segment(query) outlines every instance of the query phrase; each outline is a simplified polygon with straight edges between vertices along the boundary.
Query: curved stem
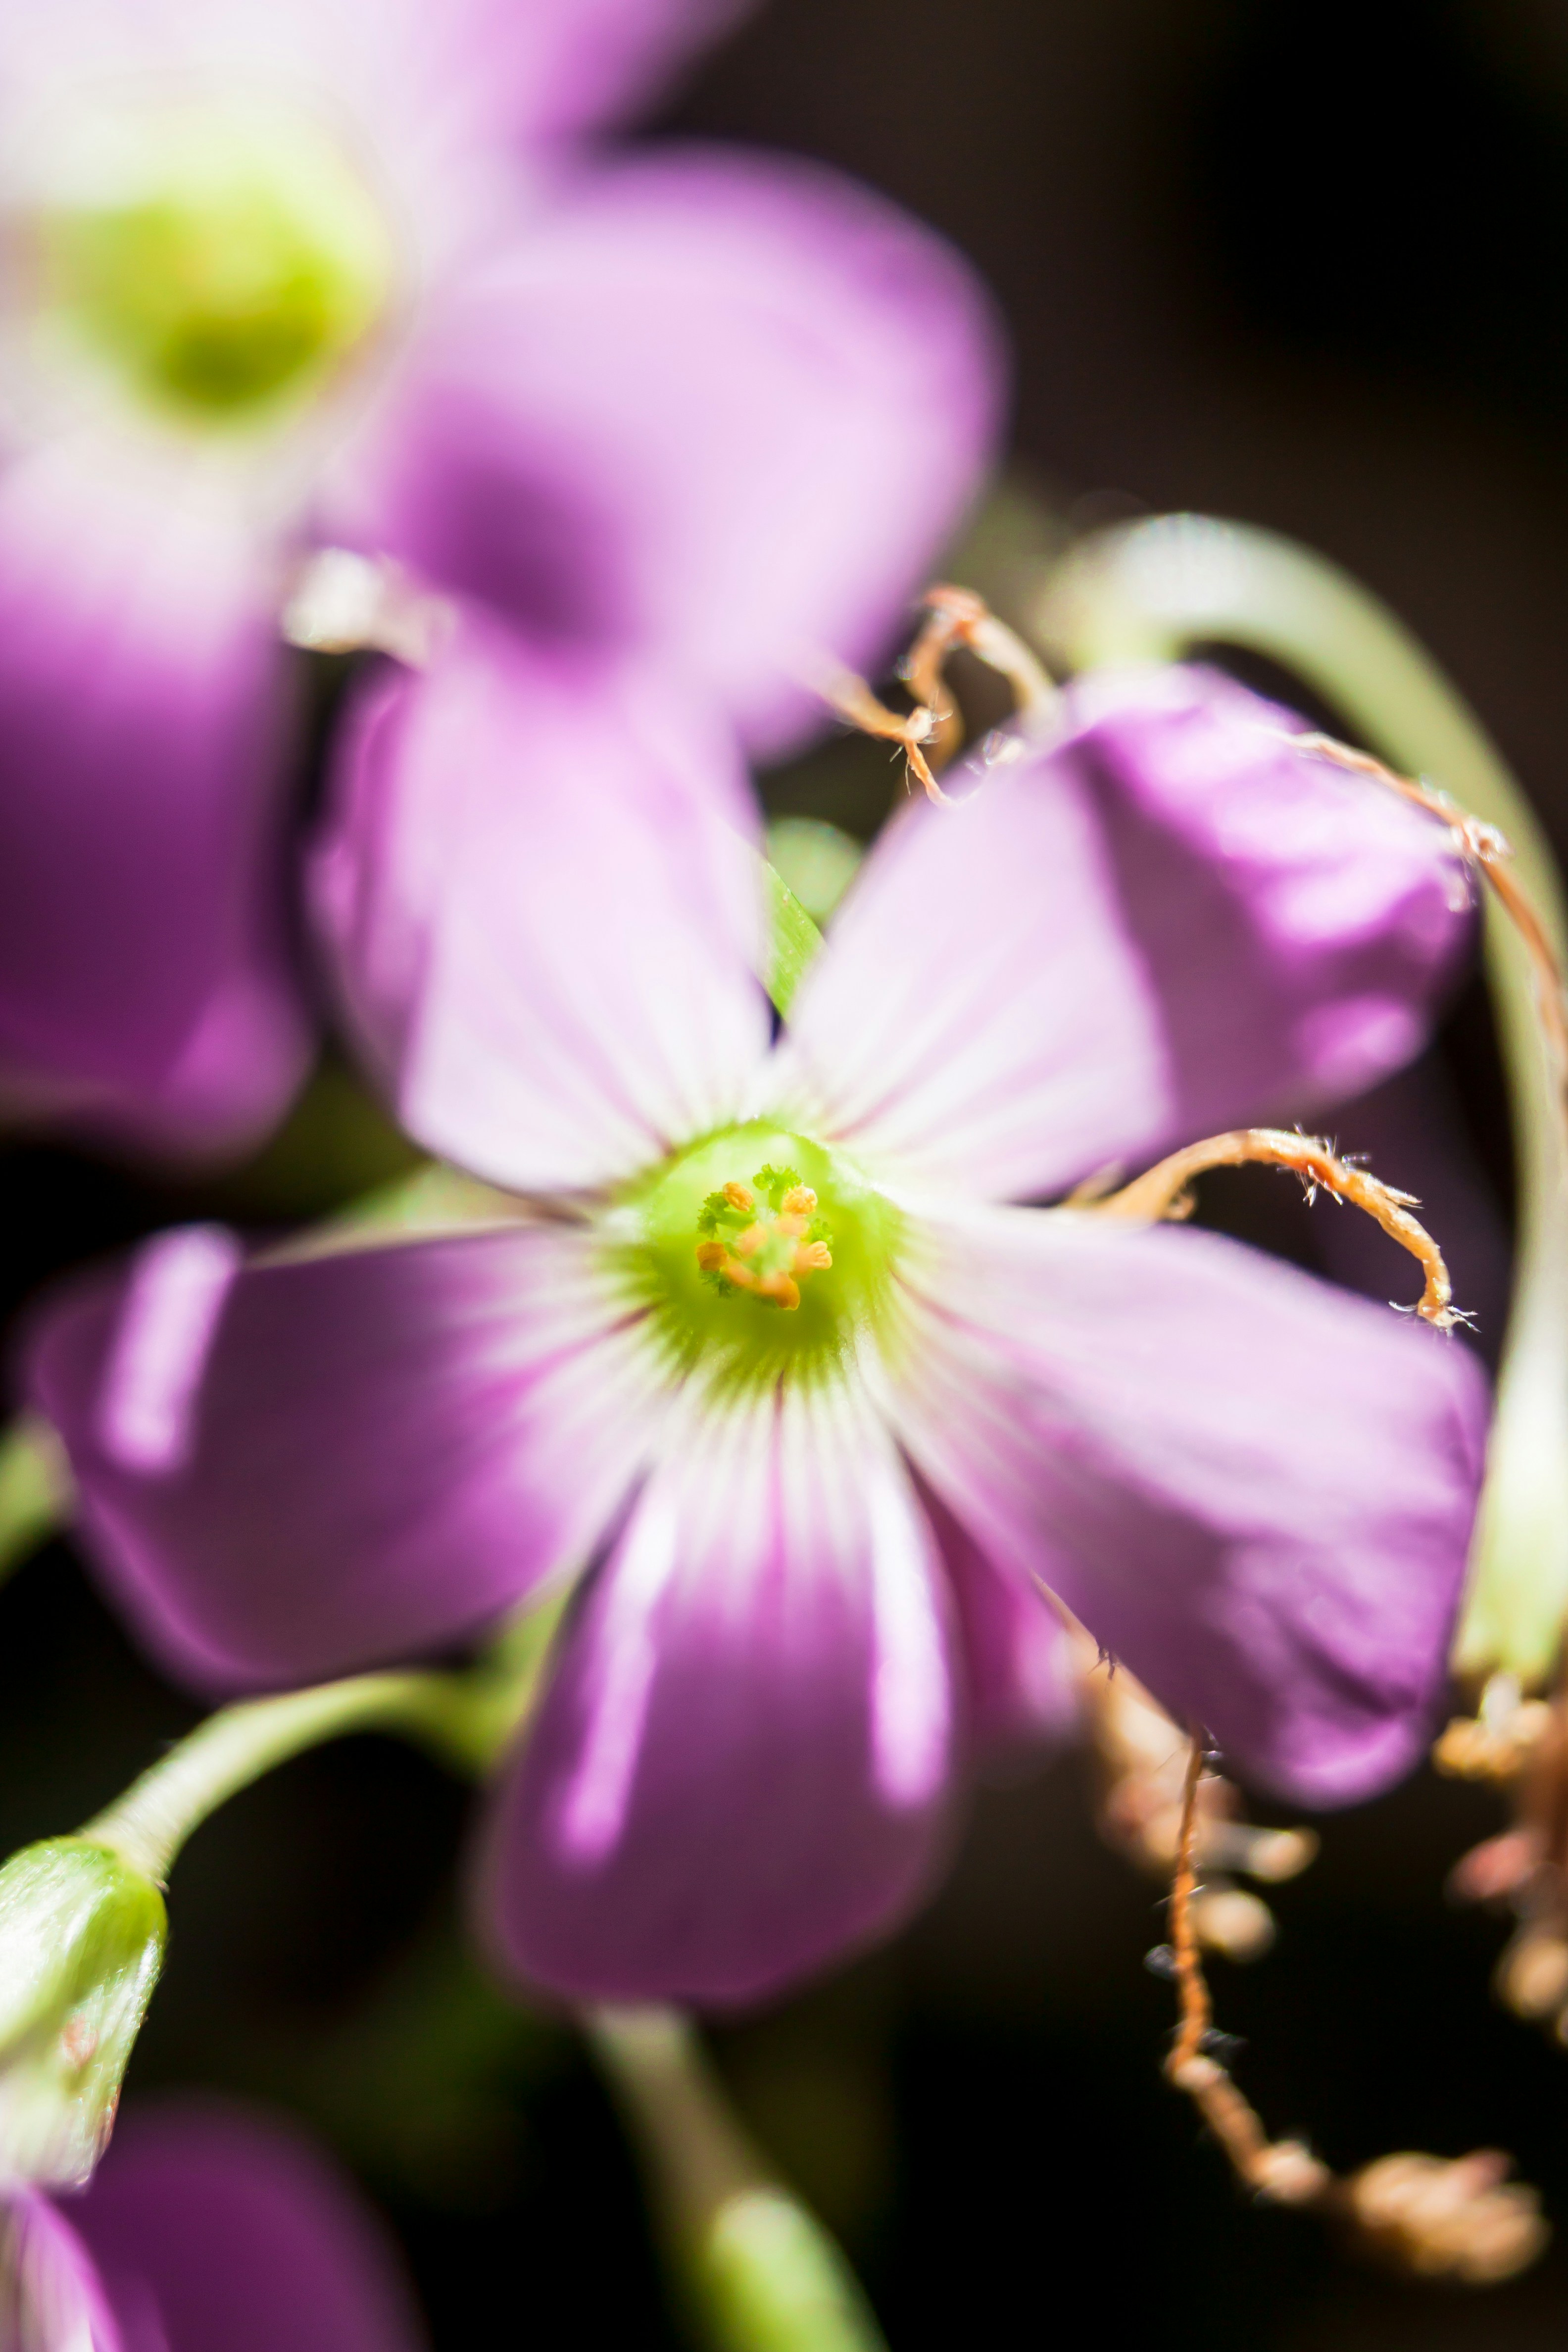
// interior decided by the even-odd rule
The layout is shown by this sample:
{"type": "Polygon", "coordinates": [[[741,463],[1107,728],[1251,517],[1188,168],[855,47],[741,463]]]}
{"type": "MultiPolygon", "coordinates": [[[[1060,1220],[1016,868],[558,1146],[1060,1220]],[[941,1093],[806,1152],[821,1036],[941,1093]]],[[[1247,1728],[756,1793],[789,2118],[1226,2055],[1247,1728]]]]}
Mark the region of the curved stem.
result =
{"type": "MultiPolygon", "coordinates": [[[[1515,868],[1559,969],[1568,963],[1568,919],[1554,856],[1528,801],[1475,716],[1412,634],[1373,595],[1329,562],[1273,533],[1194,516],[1171,516],[1099,535],[1084,542],[1045,588],[1036,620],[1043,636],[1079,667],[1180,658],[1203,643],[1228,643],[1268,654],[1323,696],[1358,733],[1397,767],[1434,776],[1467,810],[1507,834],[1515,868]]],[[[1568,1614],[1568,1169],[1556,1081],[1539,1018],[1536,973],[1523,942],[1497,905],[1486,906],[1486,965],[1510,1093],[1518,1171],[1518,1223],[1513,1303],[1500,1374],[1489,1465],[1455,1663],[1466,1673],[1504,1668],[1532,1683],[1550,1673],[1568,1614]]]]}
{"type": "Polygon", "coordinates": [[[459,1675],[409,1672],[368,1675],[310,1689],[237,1704],[216,1712],[139,1777],[120,1799],[83,1827],[81,1836],[115,1850],[131,1864],[162,1885],[185,1840],[203,1821],[237,1792],[290,1758],[331,1738],[359,1730],[387,1729],[413,1735],[465,1767],[472,1761],[474,1687],[459,1675]]]}
{"type": "Polygon", "coordinates": [[[518,1612],[475,1665],[464,1673],[412,1670],[368,1675],[234,1705],[219,1710],[172,1748],[80,1832],[114,1851],[161,1885],[191,1832],[231,1797],[290,1758],[336,1737],[363,1730],[387,1730],[415,1738],[462,1773],[480,1773],[489,1769],[521,1727],[532,1703],[565,1597],[563,1592],[518,1612]]]}

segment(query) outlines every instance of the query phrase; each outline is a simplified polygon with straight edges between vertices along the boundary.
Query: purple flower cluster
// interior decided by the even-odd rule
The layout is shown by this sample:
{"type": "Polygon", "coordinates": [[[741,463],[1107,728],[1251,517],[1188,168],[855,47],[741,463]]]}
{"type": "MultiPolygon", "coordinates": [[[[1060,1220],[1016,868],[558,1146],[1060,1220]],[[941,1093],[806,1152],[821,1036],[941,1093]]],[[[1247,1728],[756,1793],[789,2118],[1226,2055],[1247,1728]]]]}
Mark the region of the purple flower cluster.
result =
{"type": "Polygon", "coordinates": [[[862,188],[787,160],[689,146],[610,159],[583,145],[727,12],[701,0],[589,0],[569,6],[338,0],[20,0],[0,37],[0,201],[29,266],[8,278],[0,352],[0,1103],[163,1150],[232,1152],[267,1129],[301,1077],[311,1026],[288,908],[299,687],[278,632],[279,609],[311,546],[360,548],[497,614],[586,715],[651,671],[756,752],[787,746],[810,709],[795,672],[803,646],[858,663],[877,652],[973,488],[994,427],[998,366],[986,303],[952,252],[862,188]]]}
{"type": "MultiPolygon", "coordinates": [[[[433,1171],[390,1213],[256,1251],[216,1224],[168,1232],[45,1305],[26,1351],[26,1401],[64,1440],[94,1573],[150,1652],[191,1688],[229,1696],[453,1654],[531,1604],[562,1608],[538,1696],[489,1795],[471,1872],[479,1933],[508,1972],[575,2000],[736,2005],[773,1992],[890,1927],[930,1887],[985,1758],[1063,1737],[1074,1710],[1064,1612],[1260,1787],[1319,1806],[1357,1800],[1408,1769],[1431,1729],[1477,1502],[1488,1401],[1472,1357],[1440,1336],[1215,1234],[1105,1214],[1105,1184],[1220,1128],[1315,1112],[1410,1061],[1474,937],[1468,877],[1444,824],[1317,756],[1289,713],[1198,667],[1090,676],[994,735],[882,833],[781,1019],[771,1005],[761,825],[747,771],[810,734],[812,675],[884,656],[994,447],[1001,370],[987,302],[942,243],[858,187],[784,161],[674,147],[613,156],[586,143],[719,20],[712,0],[17,0],[0,36],[1,200],[26,255],[0,336],[0,1096],[17,1115],[155,1149],[230,1153],[269,1130],[300,1078],[323,1004],[433,1171]],[[326,549],[434,616],[419,658],[362,665],[331,728],[320,810],[297,808],[299,689],[279,614],[326,549]]],[[[393,2352],[414,2338],[337,2189],[248,2125],[185,2119],[132,2130],[79,2206],[13,2192],[0,2272],[40,2344],[236,2352],[253,2341],[393,2352]]]]}
{"type": "Polygon", "coordinates": [[[479,1181],[446,1228],[250,1258],[213,1227],[167,1235],[53,1310],[33,1350],[33,1399],[68,1444],[87,1533],[108,1589],[174,1673],[206,1690],[257,1689],[441,1650],[527,1598],[588,1572],[484,1840],[485,1915],[513,1966],[574,1995],[732,2002],[772,1989],[896,1918],[927,1884],[975,1750],[1063,1712],[1053,1591],[1181,1717],[1201,1718],[1246,1772],[1300,1799],[1342,1802],[1393,1779],[1417,1753],[1440,1681],[1479,1475],[1484,1386],[1463,1350],[1223,1239],[1027,1202],[1219,1124],[1363,1086],[1406,1054],[1472,926],[1463,876],[1442,827],[1291,746],[1283,713],[1202,672],[1136,674],[1072,692],[1048,736],[1005,735],[956,782],[962,806],[911,808],[874,849],[774,1044],[761,984],[761,892],[738,782],[639,700],[584,716],[546,668],[480,640],[384,684],[349,746],[315,876],[344,1003],[409,1132],[479,1181]],[[796,1269],[793,1309],[710,1266],[728,1185],[752,1234],[806,1196],[830,1264],[796,1269]],[[571,744],[579,790],[553,788],[571,744]]]}

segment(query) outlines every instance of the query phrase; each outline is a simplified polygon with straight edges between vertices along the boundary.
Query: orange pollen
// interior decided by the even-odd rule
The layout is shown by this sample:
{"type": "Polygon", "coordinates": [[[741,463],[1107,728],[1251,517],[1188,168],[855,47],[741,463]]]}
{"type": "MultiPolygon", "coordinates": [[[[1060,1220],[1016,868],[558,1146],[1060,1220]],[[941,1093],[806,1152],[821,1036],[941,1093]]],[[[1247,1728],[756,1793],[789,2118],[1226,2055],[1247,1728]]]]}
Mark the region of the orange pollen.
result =
{"type": "Polygon", "coordinates": [[[793,1182],[781,1193],[775,1189],[761,1206],[755,1190],[733,1180],[710,1199],[709,1215],[730,1216],[740,1229],[701,1239],[696,1245],[696,1261],[700,1271],[788,1311],[799,1307],[801,1283],[809,1276],[832,1268],[833,1259],[826,1239],[810,1237],[817,1208],[817,1195],[810,1186],[793,1182]]]}

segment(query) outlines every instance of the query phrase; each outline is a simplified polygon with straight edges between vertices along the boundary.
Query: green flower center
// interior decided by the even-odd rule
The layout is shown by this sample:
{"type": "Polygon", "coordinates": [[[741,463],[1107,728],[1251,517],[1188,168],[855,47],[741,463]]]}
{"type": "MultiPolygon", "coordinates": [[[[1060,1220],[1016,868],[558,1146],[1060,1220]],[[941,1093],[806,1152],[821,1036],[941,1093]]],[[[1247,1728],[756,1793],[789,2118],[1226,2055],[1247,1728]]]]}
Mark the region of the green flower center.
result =
{"type": "Polygon", "coordinates": [[[254,109],[182,105],[114,115],[86,128],[56,170],[52,190],[34,216],[44,313],[152,405],[212,425],[252,420],[313,388],[361,342],[385,310],[394,261],[384,222],[348,158],[307,118],[254,109]]]}
{"type": "Polygon", "coordinates": [[[616,1224],[615,1258],[639,1298],[650,1307],[658,1338],[684,1370],[701,1366],[725,1385],[770,1385],[781,1377],[826,1373],[846,1359],[864,1338],[884,1338],[889,1318],[892,1278],[905,1224],[900,1212],[840,1156],[805,1137],[756,1121],[709,1136],[628,1190],[616,1224]]]}

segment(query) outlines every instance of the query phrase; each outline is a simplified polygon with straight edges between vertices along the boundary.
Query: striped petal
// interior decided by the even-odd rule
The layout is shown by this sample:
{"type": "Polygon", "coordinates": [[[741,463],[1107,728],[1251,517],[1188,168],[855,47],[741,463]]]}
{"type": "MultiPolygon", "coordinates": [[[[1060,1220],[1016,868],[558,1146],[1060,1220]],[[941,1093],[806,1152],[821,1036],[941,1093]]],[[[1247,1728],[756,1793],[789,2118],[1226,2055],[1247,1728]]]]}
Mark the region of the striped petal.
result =
{"type": "Polygon", "coordinates": [[[585,1239],[573,1228],[509,1228],[247,1265],[221,1229],[194,1227],[157,1237],[127,1267],[79,1286],[43,1315],[30,1351],[31,1392],[66,1443],[79,1491],[80,1528],[101,1581],[151,1650],[182,1678],[205,1690],[303,1682],[439,1648],[475,1630],[552,1577],[581,1566],[621,1502],[658,1418],[658,1376],[603,1286],[585,1239]]]}
{"type": "Polygon", "coordinates": [[[907,1370],[893,1405],[910,1454],[957,1517],[996,1561],[1048,1585],[1177,1718],[1205,1723],[1242,1773],[1299,1801],[1336,1804],[1368,1795],[1408,1769],[1420,1752],[1446,1685],[1447,1657],[1478,1495],[1487,1413],[1485,1380],[1461,1346],[1215,1235],[1166,1227],[1140,1230],[1088,1213],[979,1209],[930,1228],[927,1256],[911,1265],[907,1370]]]}
{"type": "Polygon", "coordinates": [[[947,1822],[959,1685],[940,1555],[931,1527],[879,1423],[855,1391],[829,1386],[717,1409],[694,1400],[567,1633],[547,1698],[494,1811],[486,1844],[482,1900],[490,1935],[513,1969],[578,1999],[683,2000],[718,2007],[760,1997],[855,1946],[906,1912],[927,1883],[947,1822]]]}

